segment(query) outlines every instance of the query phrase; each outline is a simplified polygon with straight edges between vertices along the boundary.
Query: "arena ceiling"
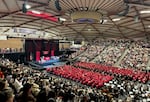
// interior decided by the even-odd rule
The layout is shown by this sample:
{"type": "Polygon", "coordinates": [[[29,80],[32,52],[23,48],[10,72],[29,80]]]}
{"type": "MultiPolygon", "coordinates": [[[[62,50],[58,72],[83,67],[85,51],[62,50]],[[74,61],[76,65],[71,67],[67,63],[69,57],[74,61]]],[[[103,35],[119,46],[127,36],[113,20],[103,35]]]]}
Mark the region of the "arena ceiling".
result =
{"type": "Polygon", "coordinates": [[[10,37],[20,37],[33,38],[64,39],[68,39],[75,40],[79,39],[84,40],[94,40],[98,38],[106,39],[109,38],[127,38],[132,39],[136,38],[137,39],[146,38],[146,39],[150,38],[150,0],[0,0],[0,29],[1,35],[6,35],[10,37]],[[85,18],[83,22],[75,22],[71,16],[75,12],[79,12],[77,11],[96,12],[102,15],[99,18],[98,22],[87,21],[90,20],[85,18]],[[26,12],[24,6],[28,8],[26,12]],[[59,18],[61,20],[56,20],[59,18]]]}

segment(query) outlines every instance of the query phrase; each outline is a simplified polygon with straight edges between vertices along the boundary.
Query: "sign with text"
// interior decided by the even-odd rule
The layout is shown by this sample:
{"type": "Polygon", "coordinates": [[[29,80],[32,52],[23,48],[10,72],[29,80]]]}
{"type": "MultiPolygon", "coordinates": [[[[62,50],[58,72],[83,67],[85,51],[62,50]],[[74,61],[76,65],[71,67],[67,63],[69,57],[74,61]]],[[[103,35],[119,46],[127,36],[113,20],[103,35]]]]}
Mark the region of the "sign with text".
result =
{"type": "Polygon", "coordinates": [[[14,32],[17,33],[21,33],[32,34],[36,34],[37,31],[33,29],[23,28],[14,28],[14,32]]]}

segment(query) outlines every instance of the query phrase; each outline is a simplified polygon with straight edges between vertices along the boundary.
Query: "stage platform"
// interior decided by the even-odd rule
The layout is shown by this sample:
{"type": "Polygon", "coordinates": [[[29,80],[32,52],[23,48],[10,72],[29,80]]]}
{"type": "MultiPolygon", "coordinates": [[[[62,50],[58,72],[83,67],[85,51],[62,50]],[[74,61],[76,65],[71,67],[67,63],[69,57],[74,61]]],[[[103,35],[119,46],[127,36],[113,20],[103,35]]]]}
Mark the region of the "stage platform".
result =
{"type": "Polygon", "coordinates": [[[29,62],[28,63],[30,66],[31,67],[38,70],[39,69],[40,70],[44,70],[44,69],[56,67],[65,65],[66,63],[66,62],[58,60],[48,60],[50,61],[46,61],[42,63],[40,62],[35,61],[29,62]]]}
{"type": "Polygon", "coordinates": [[[41,66],[45,66],[52,65],[55,63],[60,62],[60,60],[59,59],[55,59],[53,60],[48,60],[43,62],[39,62],[35,61],[35,63],[41,66]]]}

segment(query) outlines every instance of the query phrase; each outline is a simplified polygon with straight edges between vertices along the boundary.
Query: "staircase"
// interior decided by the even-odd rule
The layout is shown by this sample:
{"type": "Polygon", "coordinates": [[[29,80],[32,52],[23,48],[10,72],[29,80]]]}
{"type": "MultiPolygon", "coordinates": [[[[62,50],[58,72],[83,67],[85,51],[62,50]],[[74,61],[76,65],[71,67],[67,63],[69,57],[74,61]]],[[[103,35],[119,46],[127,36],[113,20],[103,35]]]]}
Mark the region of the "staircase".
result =
{"type": "Polygon", "coordinates": [[[99,54],[107,47],[103,47],[105,48],[100,52],[99,52],[94,56],[90,59],[89,58],[89,62],[92,62],[98,55],[99,57],[99,54]]]}
{"type": "Polygon", "coordinates": [[[84,52],[88,49],[86,48],[85,50],[78,55],[71,59],[72,60],[74,61],[75,60],[79,57],[84,54],[84,52]]]}
{"type": "Polygon", "coordinates": [[[146,67],[147,70],[150,70],[150,56],[149,59],[148,63],[146,67]]]}
{"type": "Polygon", "coordinates": [[[94,57],[92,57],[94,58],[89,61],[92,62],[96,59],[104,52],[105,52],[106,48],[110,46],[108,46],[104,48],[101,52],[101,53],[98,54],[94,57]]]}
{"type": "Polygon", "coordinates": [[[102,50],[102,51],[91,59],[90,58],[90,62],[94,62],[94,60],[98,58],[104,51],[105,53],[105,50],[111,46],[112,46],[113,43],[112,43],[108,45],[102,50]]]}
{"type": "Polygon", "coordinates": [[[90,59],[89,62],[93,61],[98,55],[99,57],[99,54],[98,54],[94,56],[92,56],[94,57],[90,59]]]}
{"type": "Polygon", "coordinates": [[[125,56],[129,50],[130,49],[126,49],[122,55],[119,59],[114,65],[115,67],[119,67],[119,63],[120,64],[122,60],[125,56]]]}

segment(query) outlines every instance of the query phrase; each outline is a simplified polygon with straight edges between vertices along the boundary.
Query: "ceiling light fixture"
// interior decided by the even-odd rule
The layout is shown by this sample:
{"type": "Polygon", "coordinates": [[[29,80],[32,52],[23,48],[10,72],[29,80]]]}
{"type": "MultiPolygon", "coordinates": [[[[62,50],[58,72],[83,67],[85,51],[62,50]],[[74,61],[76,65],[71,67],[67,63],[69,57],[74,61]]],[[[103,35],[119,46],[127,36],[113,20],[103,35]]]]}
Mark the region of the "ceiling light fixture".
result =
{"type": "Polygon", "coordinates": [[[91,29],[88,29],[88,31],[91,31],[91,29]]]}
{"type": "Polygon", "coordinates": [[[59,17],[59,20],[62,21],[66,21],[66,19],[65,18],[59,17]]]}
{"type": "Polygon", "coordinates": [[[41,12],[33,10],[31,12],[35,14],[41,14],[41,12]]]}
{"type": "Polygon", "coordinates": [[[120,18],[114,18],[116,19],[112,19],[112,21],[118,21],[122,19],[120,18]]]}
{"type": "Polygon", "coordinates": [[[27,4],[25,5],[26,9],[30,9],[31,7],[31,6],[27,4]]]}
{"type": "MultiPolygon", "coordinates": [[[[103,20],[103,23],[106,23],[107,21],[108,20],[103,20]]],[[[99,21],[102,22],[102,20],[99,21]]]]}
{"type": "Polygon", "coordinates": [[[150,10],[144,10],[139,12],[142,14],[145,13],[150,13],[150,10]]]}

